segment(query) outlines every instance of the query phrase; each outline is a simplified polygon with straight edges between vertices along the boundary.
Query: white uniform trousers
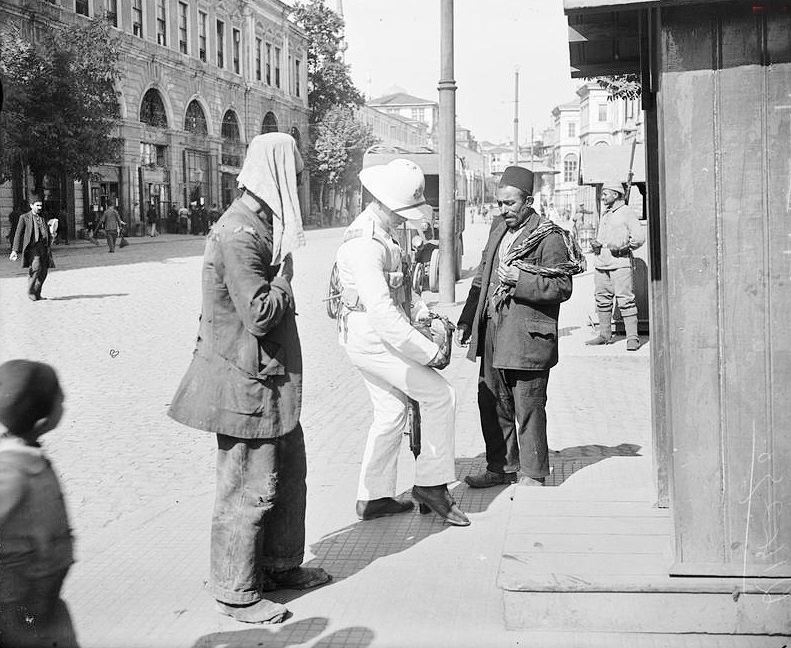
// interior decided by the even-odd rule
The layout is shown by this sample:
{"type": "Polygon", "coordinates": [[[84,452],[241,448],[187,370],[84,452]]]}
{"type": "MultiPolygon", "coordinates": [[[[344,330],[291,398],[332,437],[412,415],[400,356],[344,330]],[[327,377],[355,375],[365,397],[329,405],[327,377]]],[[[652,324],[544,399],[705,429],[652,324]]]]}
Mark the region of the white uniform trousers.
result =
{"type": "Polygon", "coordinates": [[[421,415],[421,452],[416,461],[414,485],[431,486],[445,484],[455,481],[455,390],[438,372],[403,356],[391,352],[361,353],[347,349],[350,360],[361,373],[373,403],[373,419],[363,457],[358,489],[358,500],[371,500],[396,495],[397,460],[407,424],[406,405],[408,396],[419,402],[421,415]]]}

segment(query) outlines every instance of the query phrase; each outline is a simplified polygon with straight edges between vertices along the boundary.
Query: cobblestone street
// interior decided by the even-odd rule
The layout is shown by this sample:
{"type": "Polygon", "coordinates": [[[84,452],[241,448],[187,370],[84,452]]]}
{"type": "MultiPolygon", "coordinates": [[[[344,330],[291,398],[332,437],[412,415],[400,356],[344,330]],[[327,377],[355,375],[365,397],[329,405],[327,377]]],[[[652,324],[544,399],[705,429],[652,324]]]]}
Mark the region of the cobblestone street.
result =
{"type": "MultiPolygon", "coordinates": [[[[295,256],[295,288],[305,363],[304,426],[308,456],[308,561],[324,566],[336,576],[335,584],[288,601],[295,618],[278,630],[250,629],[216,615],[202,587],[208,563],[208,537],[214,482],[214,438],[172,422],[164,412],[188,363],[197,329],[202,239],[181,237],[158,241],[131,239],[131,245],[110,257],[102,246],[56,251],[57,266],[44,286],[46,301],[31,303],[25,296],[25,277],[18,267],[5,262],[0,287],[2,302],[1,360],[23,356],[55,365],[65,388],[67,412],[59,429],[45,440],[65,489],[77,541],[77,560],[64,590],[82,646],[217,646],[221,645],[412,646],[519,645],[518,636],[503,629],[500,597],[495,580],[510,503],[506,490],[470,491],[465,485],[453,484],[454,496],[471,516],[472,526],[464,530],[444,528],[433,516],[408,515],[359,524],[354,516],[355,482],[371,412],[367,392],[335,340],[335,325],[323,311],[326,280],[342,229],[308,231],[308,245],[295,256]]],[[[549,397],[550,447],[554,449],[551,485],[565,484],[591,465],[612,458],[633,462],[647,489],[651,482],[648,347],[625,357],[623,340],[602,350],[583,347],[592,300],[592,278],[585,274],[576,279],[574,298],[561,311],[561,363],[552,373],[549,397]]],[[[481,469],[483,448],[476,406],[477,368],[455,348],[453,363],[444,373],[458,391],[457,476],[481,469]]],[[[489,226],[478,223],[467,227],[465,269],[476,266],[489,226]]],[[[403,446],[398,489],[406,491],[412,483],[411,456],[403,446]]],[[[469,277],[457,285],[456,305],[436,307],[455,318],[469,286],[469,277]]]]}

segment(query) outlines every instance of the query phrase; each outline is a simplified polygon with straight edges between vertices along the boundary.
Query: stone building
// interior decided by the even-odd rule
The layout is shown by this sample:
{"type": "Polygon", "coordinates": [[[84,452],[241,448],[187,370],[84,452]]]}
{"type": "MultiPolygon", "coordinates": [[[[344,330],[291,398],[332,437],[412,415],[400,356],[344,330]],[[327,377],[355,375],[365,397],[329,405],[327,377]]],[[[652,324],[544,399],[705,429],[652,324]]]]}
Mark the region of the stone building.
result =
{"type": "MultiPolygon", "coordinates": [[[[232,201],[236,188],[235,181],[248,141],[257,134],[275,130],[292,134],[302,149],[307,145],[308,121],[306,55],[306,35],[289,20],[289,6],[277,0],[53,0],[0,0],[0,22],[32,32],[33,23],[70,24],[93,18],[106,19],[121,39],[121,79],[118,85],[121,118],[119,134],[123,141],[122,158],[92,169],[92,179],[85,184],[76,182],[69,196],[55,196],[56,190],[45,186],[45,198],[52,203],[56,200],[69,211],[71,236],[85,230],[108,204],[117,204],[137,233],[150,205],[164,218],[170,206],[196,204],[224,206],[232,201]]],[[[6,212],[28,192],[29,179],[21,176],[0,187],[0,212],[7,229],[6,212]]],[[[303,183],[304,199],[309,187],[303,183]]]]}

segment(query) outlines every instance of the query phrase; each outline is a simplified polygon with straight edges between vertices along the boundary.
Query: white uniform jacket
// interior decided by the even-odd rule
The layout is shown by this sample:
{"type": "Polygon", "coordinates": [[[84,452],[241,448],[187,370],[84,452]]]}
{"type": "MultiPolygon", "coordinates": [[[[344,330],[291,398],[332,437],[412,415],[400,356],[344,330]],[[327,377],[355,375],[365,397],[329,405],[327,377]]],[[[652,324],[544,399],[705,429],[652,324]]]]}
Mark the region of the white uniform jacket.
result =
{"type": "Polygon", "coordinates": [[[358,300],[363,309],[342,313],[341,331],[339,335],[340,343],[351,352],[375,354],[394,351],[422,365],[431,361],[439,351],[439,347],[412,327],[401,305],[396,303],[393,293],[401,268],[401,248],[391,235],[380,226],[370,206],[362,212],[348,227],[345,234],[345,241],[339,248],[336,259],[340,278],[346,299],[358,300]]]}

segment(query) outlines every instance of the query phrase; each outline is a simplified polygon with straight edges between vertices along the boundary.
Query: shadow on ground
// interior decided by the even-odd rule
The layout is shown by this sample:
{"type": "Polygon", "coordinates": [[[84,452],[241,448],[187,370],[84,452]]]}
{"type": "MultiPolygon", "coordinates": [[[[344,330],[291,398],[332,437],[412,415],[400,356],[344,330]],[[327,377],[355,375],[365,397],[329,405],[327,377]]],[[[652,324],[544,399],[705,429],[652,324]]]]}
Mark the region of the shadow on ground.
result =
{"type": "Polygon", "coordinates": [[[559,451],[550,451],[549,458],[551,473],[546,479],[545,486],[556,487],[562,484],[575,473],[582,469],[611,457],[638,457],[641,446],[633,444],[624,443],[613,447],[604,446],[595,444],[565,448],[559,451]]]}
{"type": "MultiPolygon", "coordinates": [[[[412,512],[394,516],[354,523],[325,536],[309,547],[316,557],[305,565],[323,568],[333,575],[333,580],[327,586],[354,575],[379,559],[409,549],[425,539],[450,528],[434,512],[424,515],[419,514],[416,506],[412,512]]],[[[451,494],[462,510],[468,513],[478,513],[486,510],[503,489],[498,488],[472,492],[463,482],[464,476],[481,471],[485,465],[485,457],[481,455],[474,458],[462,458],[456,460],[456,473],[462,483],[451,489],[451,494]]],[[[287,603],[311,591],[281,590],[267,594],[267,598],[282,603],[287,603]]],[[[409,490],[397,496],[399,500],[410,500],[409,490]]]]}
{"type": "MultiPolygon", "coordinates": [[[[313,617],[280,626],[258,626],[245,630],[218,632],[202,636],[194,643],[192,648],[285,648],[306,643],[319,637],[327,628],[329,621],[323,617],[313,617]]],[[[341,646],[360,648],[367,648],[373,641],[375,634],[370,628],[359,626],[353,626],[332,632],[314,644],[314,648],[327,648],[341,646]]]]}
{"type": "Polygon", "coordinates": [[[117,297],[128,296],[130,293],[106,293],[104,294],[82,294],[59,297],[53,297],[46,299],[49,301],[66,301],[80,299],[98,299],[110,297],[117,297]]]}

